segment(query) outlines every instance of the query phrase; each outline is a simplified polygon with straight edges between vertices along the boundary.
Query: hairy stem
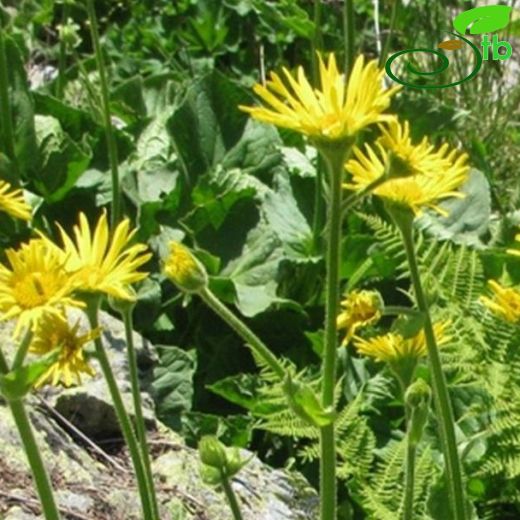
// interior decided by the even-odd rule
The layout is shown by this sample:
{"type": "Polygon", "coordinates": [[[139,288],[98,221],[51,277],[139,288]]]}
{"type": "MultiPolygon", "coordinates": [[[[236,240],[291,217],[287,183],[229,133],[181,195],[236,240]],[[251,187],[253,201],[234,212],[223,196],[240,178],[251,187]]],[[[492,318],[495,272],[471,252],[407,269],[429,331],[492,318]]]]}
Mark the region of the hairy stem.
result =
{"type": "Polygon", "coordinates": [[[33,335],[33,333],[29,327],[26,331],[22,340],[15,355],[14,362],[13,360],[12,370],[15,370],[21,367],[24,361],[29,349],[33,335]]]}
{"type": "MultiPolygon", "coordinates": [[[[143,518],[146,520],[159,520],[159,517],[154,515],[151,503],[151,497],[141,454],[139,449],[139,445],[129,417],[124,406],[123,400],[100,337],[94,339],[97,358],[99,362],[111,396],[119,423],[121,427],[122,433],[129,450],[137,481],[143,512],[143,518]]],[[[98,317],[99,299],[96,301],[88,301],[86,310],[92,330],[99,328],[98,317]]]]}
{"type": "Polygon", "coordinates": [[[446,381],[442,368],[438,347],[436,341],[428,303],[423,288],[419,271],[413,239],[413,219],[395,219],[402,234],[417,304],[424,317],[424,330],[428,353],[428,357],[432,378],[432,386],[435,406],[438,418],[446,468],[447,484],[452,511],[454,520],[466,520],[465,496],[462,475],[461,463],[458,454],[454,426],[454,416],[451,404],[446,381]]]}
{"type": "MultiPolygon", "coordinates": [[[[327,223],[326,281],[325,331],[324,344],[324,354],[322,368],[322,405],[324,409],[334,406],[334,392],[336,381],[337,329],[337,318],[340,295],[339,285],[341,256],[342,198],[342,186],[343,166],[347,151],[341,147],[337,150],[328,150],[324,155],[329,170],[330,192],[327,223]]],[[[333,423],[320,429],[320,476],[321,520],[336,520],[336,463],[335,428],[333,423]]]]}
{"type": "Polygon", "coordinates": [[[137,436],[141,451],[142,458],[148,484],[148,489],[152,511],[155,518],[160,519],[154,482],[146,436],[146,431],[144,418],[142,410],[142,403],[141,398],[136,355],[133,338],[133,330],[132,309],[128,308],[122,314],[125,330],[127,349],[127,353],[135,418],[137,436]]]}
{"type": "MultiPolygon", "coordinates": [[[[9,406],[21,439],[32,473],[42,508],[43,515],[46,520],[59,520],[60,516],[58,508],[55,501],[51,484],[35,439],[31,423],[27,414],[22,400],[6,400],[9,406]]],[[[9,368],[6,359],[0,349],[0,373],[5,374],[9,372],[9,368]]]]}
{"type": "Polygon", "coordinates": [[[408,432],[406,442],[405,478],[405,490],[403,510],[403,520],[413,520],[414,489],[415,466],[416,454],[416,444],[411,441],[409,434],[411,427],[411,422],[410,411],[407,414],[407,428],[408,432]]]}
{"type": "Polygon", "coordinates": [[[245,340],[255,354],[259,358],[283,381],[285,377],[285,370],[282,365],[271,351],[245,323],[236,316],[223,304],[222,304],[210,289],[206,288],[198,293],[204,302],[218,315],[240,336],[245,340]]]}
{"type": "Polygon", "coordinates": [[[235,493],[231,485],[230,480],[227,476],[223,475],[221,477],[221,484],[226,496],[229,505],[233,515],[233,520],[243,520],[239,504],[235,493]]]}

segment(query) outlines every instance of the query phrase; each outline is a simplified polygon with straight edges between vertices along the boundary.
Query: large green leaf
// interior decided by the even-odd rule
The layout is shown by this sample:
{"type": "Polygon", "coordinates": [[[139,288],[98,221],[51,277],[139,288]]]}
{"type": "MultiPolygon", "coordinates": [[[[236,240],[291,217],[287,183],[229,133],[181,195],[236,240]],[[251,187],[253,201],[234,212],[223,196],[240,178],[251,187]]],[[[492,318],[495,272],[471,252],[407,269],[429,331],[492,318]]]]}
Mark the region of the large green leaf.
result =
{"type": "Polygon", "coordinates": [[[34,182],[47,202],[55,202],[63,199],[74,186],[79,177],[85,172],[90,162],[92,153],[88,147],[78,145],[64,132],[58,120],[51,116],[36,115],[35,120],[35,126],[41,162],[39,173],[34,182]]]}
{"type": "Polygon", "coordinates": [[[214,167],[224,158],[226,151],[230,149],[239,141],[247,121],[247,117],[236,108],[241,104],[250,104],[252,100],[250,94],[217,71],[214,71],[197,81],[188,88],[185,98],[175,110],[168,122],[167,127],[175,143],[176,147],[190,178],[194,179],[214,167]]]}
{"type": "Polygon", "coordinates": [[[172,427],[178,427],[180,414],[191,409],[193,393],[193,378],[196,368],[195,350],[187,352],[177,347],[171,346],[162,347],[158,344],[157,348],[161,349],[160,365],[154,369],[153,380],[151,387],[156,404],[158,416],[168,425],[172,427]]]}
{"type": "Polygon", "coordinates": [[[279,240],[274,233],[265,225],[260,225],[248,234],[247,240],[239,257],[228,263],[221,274],[230,278],[235,286],[237,297],[237,305],[245,316],[253,316],[265,310],[278,299],[276,295],[278,275],[280,264],[284,257],[279,240]]]}
{"type": "Polygon", "coordinates": [[[456,243],[477,246],[482,246],[482,240],[488,231],[491,212],[491,200],[489,183],[484,174],[478,170],[473,169],[468,180],[462,188],[463,198],[452,198],[439,205],[449,214],[445,218],[432,212],[425,215],[418,220],[419,227],[426,230],[438,239],[449,239],[456,243]]]}
{"type": "MultiPolygon", "coordinates": [[[[14,135],[15,157],[20,175],[24,178],[31,178],[37,170],[39,161],[34,122],[34,106],[25,68],[25,63],[20,50],[14,40],[7,36],[5,41],[9,89],[9,101],[14,135]]],[[[0,126],[0,147],[3,152],[7,150],[5,129],[0,126]]],[[[15,172],[7,180],[15,180],[15,172]]]]}
{"type": "Polygon", "coordinates": [[[302,260],[306,261],[312,258],[313,248],[313,233],[307,221],[299,209],[296,201],[293,195],[291,185],[287,175],[278,175],[276,179],[277,183],[276,191],[270,191],[266,196],[263,208],[265,215],[267,221],[280,240],[284,251],[287,257],[293,260],[302,260]]]}

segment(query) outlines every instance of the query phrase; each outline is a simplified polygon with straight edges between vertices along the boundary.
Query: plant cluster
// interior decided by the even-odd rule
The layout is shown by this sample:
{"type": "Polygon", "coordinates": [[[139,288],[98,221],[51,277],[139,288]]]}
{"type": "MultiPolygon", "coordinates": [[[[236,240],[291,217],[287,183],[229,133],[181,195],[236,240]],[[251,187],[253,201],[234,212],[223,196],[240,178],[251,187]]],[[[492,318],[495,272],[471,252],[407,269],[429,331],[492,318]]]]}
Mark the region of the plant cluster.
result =
{"type": "MultiPolygon", "coordinates": [[[[392,48],[406,46],[413,28],[419,41],[451,19],[450,12],[428,2],[315,2],[248,0],[83,2],[26,0],[0,6],[0,318],[13,322],[14,351],[0,347],[0,395],[10,407],[26,452],[46,520],[61,517],[24,405],[28,395],[46,385],[76,386],[100,369],[107,383],[134,469],[144,520],[162,519],[141,407],[140,384],[132,333],[135,328],[155,343],[160,357],[150,382],[159,418],[199,449],[203,481],[224,491],[233,519],[243,518],[232,481],[250,460],[238,448],[254,449],[267,463],[299,469],[319,492],[321,519],[425,519],[516,518],[520,510],[519,361],[520,290],[519,250],[515,245],[518,193],[510,174],[519,143],[515,121],[518,90],[496,69],[452,90],[416,92],[389,84],[383,65],[392,48]],[[133,400],[131,421],[104,347],[98,316],[101,308],[120,315],[124,323],[133,400]],[[487,88],[501,104],[489,110],[478,96],[487,88]],[[88,327],[75,317],[84,313],[88,327]]],[[[506,29],[512,37],[518,29],[515,20],[506,29]]]]}

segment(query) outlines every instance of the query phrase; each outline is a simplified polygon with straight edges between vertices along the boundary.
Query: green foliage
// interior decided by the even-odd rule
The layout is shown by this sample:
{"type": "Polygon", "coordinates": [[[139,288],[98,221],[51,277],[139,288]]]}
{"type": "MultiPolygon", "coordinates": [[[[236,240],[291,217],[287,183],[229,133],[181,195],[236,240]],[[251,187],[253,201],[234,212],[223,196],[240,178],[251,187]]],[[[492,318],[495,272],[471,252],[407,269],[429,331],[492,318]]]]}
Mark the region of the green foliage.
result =
{"type": "MultiPolygon", "coordinates": [[[[158,346],[158,361],[147,376],[161,421],[180,432],[192,447],[205,435],[213,435],[227,445],[254,449],[271,465],[292,464],[316,484],[319,428],[333,417],[330,410],[321,410],[318,370],[323,348],[323,215],[315,211],[317,156],[299,137],[252,120],[236,106],[256,103],[249,87],[270,70],[311,68],[311,40],[320,32],[324,47],[343,59],[342,2],[320,2],[323,17],[316,28],[312,3],[295,0],[115,1],[96,1],[110,83],[110,105],[118,149],[125,213],[138,228],[136,239],[148,243],[155,256],[146,269],[153,274],[140,284],[134,322],[141,333],[158,346]],[[211,288],[282,358],[292,380],[285,386],[244,348],[242,340],[194,297],[185,298],[158,273],[169,240],[186,241],[209,272],[211,288]],[[287,438],[295,439],[294,449],[288,447],[287,438]]],[[[448,319],[451,339],[441,352],[457,419],[457,436],[464,463],[469,494],[478,517],[501,520],[520,516],[520,387],[519,330],[485,311],[478,298],[486,293],[486,277],[519,283],[520,265],[505,254],[517,230],[520,195],[516,173],[520,139],[516,117],[520,89],[504,67],[489,63],[485,71],[462,88],[430,92],[403,89],[391,110],[410,122],[414,137],[453,142],[468,152],[474,169],[464,191],[466,196],[440,203],[448,218],[427,210],[414,229],[419,265],[435,320],[448,319]],[[500,103],[492,103],[489,93],[500,93],[500,103]]],[[[0,14],[6,31],[9,94],[15,138],[14,157],[9,157],[5,129],[0,128],[0,178],[21,184],[36,213],[30,227],[54,235],[56,221],[69,230],[80,207],[92,219],[111,201],[109,166],[100,114],[99,85],[85,13],[78,3],[68,13],[79,26],[80,46],[64,57],[64,96],[58,96],[58,81],[45,76],[45,66],[57,67],[60,59],[57,27],[63,16],[63,2],[26,0],[5,2],[0,14]]],[[[351,346],[338,350],[340,380],[336,388],[338,473],[344,484],[338,496],[344,511],[352,511],[355,518],[396,519],[402,514],[404,449],[403,399],[392,375],[383,365],[359,356],[351,346]]],[[[378,288],[387,305],[408,305],[415,301],[400,234],[383,216],[377,200],[368,200],[346,219],[342,243],[341,289],[378,288]]],[[[391,41],[392,49],[436,46],[439,28],[452,26],[452,11],[467,7],[465,2],[435,3],[424,1],[402,2],[391,41]]],[[[438,436],[431,412],[418,452],[414,509],[416,518],[446,519],[446,504],[438,436]]],[[[374,1],[355,1],[356,49],[368,56],[377,56],[377,38],[387,38],[392,2],[378,2],[381,34],[375,34],[374,1]]],[[[0,385],[10,396],[21,397],[45,367],[30,365],[26,371],[1,377],[0,385]]],[[[360,334],[369,336],[395,329],[412,336],[423,325],[420,319],[386,317],[360,334]]],[[[32,232],[7,220],[0,222],[2,248],[17,244],[32,232]]],[[[463,55],[458,55],[448,76],[466,67],[463,55]]],[[[427,380],[430,374],[425,360],[416,370],[427,380]]],[[[517,32],[518,19],[505,31],[517,32]]]]}

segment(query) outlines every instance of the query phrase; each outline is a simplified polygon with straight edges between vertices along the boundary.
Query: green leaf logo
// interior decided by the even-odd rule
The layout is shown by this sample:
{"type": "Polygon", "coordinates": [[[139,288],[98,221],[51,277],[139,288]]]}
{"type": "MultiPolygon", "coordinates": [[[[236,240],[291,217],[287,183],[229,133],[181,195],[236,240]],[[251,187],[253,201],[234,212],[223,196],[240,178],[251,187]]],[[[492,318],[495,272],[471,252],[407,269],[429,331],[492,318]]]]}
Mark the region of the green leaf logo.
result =
{"type": "Polygon", "coordinates": [[[468,27],[470,27],[470,34],[479,34],[493,32],[505,27],[509,24],[512,7],[501,5],[495,5],[491,6],[483,6],[468,10],[463,12],[456,17],[453,22],[454,27],[460,34],[465,34],[468,27]]]}

